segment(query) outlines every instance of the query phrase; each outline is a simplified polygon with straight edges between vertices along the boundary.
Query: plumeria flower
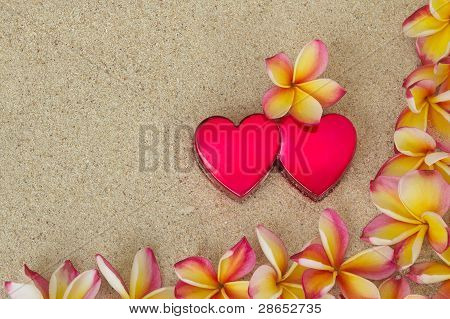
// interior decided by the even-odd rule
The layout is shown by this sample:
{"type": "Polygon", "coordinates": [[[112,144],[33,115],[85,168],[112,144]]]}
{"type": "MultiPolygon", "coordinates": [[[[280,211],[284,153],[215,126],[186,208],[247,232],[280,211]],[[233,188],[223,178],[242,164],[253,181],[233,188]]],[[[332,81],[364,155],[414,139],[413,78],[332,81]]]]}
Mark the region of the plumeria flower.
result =
{"type": "Polygon", "coordinates": [[[147,247],[138,251],[134,258],[130,276],[130,289],[128,290],[122,278],[118,272],[104,257],[99,254],[96,255],[97,264],[100,271],[113,289],[124,299],[174,299],[174,287],[162,287],[160,269],[152,249],[147,247]]]}
{"type": "Polygon", "coordinates": [[[416,83],[423,80],[429,80],[433,81],[436,85],[440,85],[443,83],[448,81],[450,72],[450,57],[445,57],[436,64],[429,64],[421,66],[408,75],[404,81],[403,86],[406,90],[407,89],[416,83]]]}
{"type": "Polygon", "coordinates": [[[411,293],[410,285],[406,279],[401,276],[393,276],[383,281],[379,287],[380,295],[382,299],[410,299],[411,293]]]}
{"type": "Polygon", "coordinates": [[[391,176],[378,176],[370,185],[371,198],[376,207],[383,213],[375,218],[364,228],[361,238],[375,245],[391,245],[398,244],[396,248],[397,264],[402,270],[414,264],[420,253],[423,241],[426,236],[433,249],[444,259],[444,254],[449,244],[449,237],[447,225],[442,217],[449,209],[450,197],[450,191],[449,186],[439,173],[435,171],[419,170],[421,171],[412,171],[400,178],[391,176]]]}
{"type": "Polygon", "coordinates": [[[403,31],[407,36],[417,38],[416,43],[417,52],[423,64],[434,63],[438,62],[442,58],[448,56],[450,52],[450,2],[447,0],[430,0],[429,4],[419,9],[404,21],[403,26],[403,31]]]}
{"type": "MultiPolygon", "coordinates": [[[[404,272],[400,271],[399,274],[393,276],[383,281],[379,287],[380,295],[382,299],[426,299],[427,297],[415,294],[411,294],[411,289],[407,279],[408,278],[417,283],[435,283],[445,281],[442,286],[433,298],[445,298],[446,291],[446,281],[450,273],[450,267],[438,262],[428,262],[414,265],[408,270],[409,272],[405,274],[406,278],[403,276],[404,272]]],[[[450,299],[450,295],[446,297],[450,299]]]]}
{"type": "Polygon", "coordinates": [[[435,140],[427,133],[416,128],[399,128],[394,134],[394,140],[395,146],[399,153],[388,160],[381,168],[376,176],[403,176],[408,172],[416,169],[429,170],[435,170],[439,172],[449,184],[450,182],[450,153],[437,151],[435,140]]]}
{"type": "Polygon", "coordinates": [[[431,262],[424,262],[413,265],[409,270],[408,274],[406,276],[413,281],[419,284],[429,284],[438,283],[450,280],[450,266],[437,262],[433,261],[431,262]]]}
{"type": "Polygon", "coordinates": [[[275,298],[290,299],[304,299],[304,293],[301,284],[302,275],[305,268],[293,263],[289,268],[289,259],[287,250],[282,240],[269,230],[262,225],[256,227],[256,233],[262,250],[272,266],[264,265],[257,268],[250,280],[249,287],[249,294],[252,299],[271,299],[275,298]]]}
{"type": "Polygon", "coordinates": [[[244,236],[238,243],[227,251],[220,259],[217,274],[210,260],[206,258],[196,256],[185,259],[175,264],[175,270],[176,274],[180,280],[176,283],[175,292],[176,298],[183,299],[248,299],[248,281],[237,281],[252,271],[255,265],[256,256],[252,248],[244,236]]]}
{"type": "Polygon", "coordinates": [[[71,262],[67,260],[55,270],[51,277],[49,282],[39,274],[29,269],[27,265],[24,265],[24,270],[25,276],[31,281],[28,283],[17,283],[8,281],[4,283],[5,292],[13,299],[94,299],[100,289],[101,279],[96,269],[86,271],[80,274],[74,267],[71,262]]]}
{"type": "MultiPolygon", "coordinates": [[[[413,265],[406,276],[413,281],[419,284],[431,284],[443,282],[441,286],[433,297],[435,299],[450,299],[450,266],[437,262],[431,261],[433,262],[425,262],[413,265]]],[[[380,289],[381,292],[381,286],[380,289]]]]}
{"type": "Polygon", "coordinates": [[[343,296],[348,299],[355,298],[361,299],[374,298],[380,298],[378,288],[367,279],[380,280],[388,277],[396,270],[393,261],[394,253],[393,249],[387,246],[374,247],[363,251],[344,261],[345,256],[349,241],[349,236],[347,228],[340,216],[334,210],[327,209],[320,215],[319,224],[320,241],[315,240],[299,253],[290,258],[307,269],[303,272],[302,283],[306,298],[319,298],[332,289],[336,281],[343,296]]]}
{"type": "Polygon", "coordinates": [[[289,113],[300,122],[313,125],[319,123],[323,112],[322,108],[331,106],[338,102],[345,94],[346,90],[333,80],[327,79],[317,79],[326,69],[328,62],[328,51],[324,43],[319,40],[313,40],[304,47],[299,54],[293,66],[290,60],[286,54],[280,53],[272,57],[266,59],[266,69],[268,74],[272,81],[276,86],[271,88],[265,93],[262,103],[264,112],[268,118],[273,119],[280,118],[289,113]]]}
{"type": "Polygon", "coordinates": [[[407,89],[406,94],[408,104],[408,108],[401,113],[396,124],[396,128],[407,127],[415,127],[424,131],[428,131],[437,141],[439,148],[448,152],[450,151],[450,88],[447,87],[448,82],[441,86],[438,92],[436,83],[431,80],[421,80],[416,83],[407,89]]]}

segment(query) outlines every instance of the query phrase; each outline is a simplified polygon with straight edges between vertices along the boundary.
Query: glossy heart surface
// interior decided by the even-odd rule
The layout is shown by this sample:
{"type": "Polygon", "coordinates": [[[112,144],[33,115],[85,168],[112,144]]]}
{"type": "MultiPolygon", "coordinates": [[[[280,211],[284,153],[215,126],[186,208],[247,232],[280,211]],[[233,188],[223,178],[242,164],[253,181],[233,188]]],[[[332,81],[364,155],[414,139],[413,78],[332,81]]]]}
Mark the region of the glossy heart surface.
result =
{"type": "Polygon", "coordinates": [[[279,160],[285,175],[296,187],[313,200],[317,201],[325,197],[332,188],[336,185],[343,175],[351,161],[355,151],[357,138],[356,131],[350,120],[343,116],[338,114],[329,114],[322,117],[319,125],[313,127],[304,125],[298,122],[290,116],[285,117],[279,121],[279,125],[282,143],[279,156],[279,160]]]}
{"type": "Polygon", "coordinates": [[[194,146],[199,163],[209,178],[233,197],[241,199],[250,194],[264,179],[270,171],[277,157],[281,145],[279,131],[276,123],[268,119],[262,114],[254,114],[247,117],[237,126],[227,118],[217,116],[206,119],[196,129],[194,140],[194,146]]]}

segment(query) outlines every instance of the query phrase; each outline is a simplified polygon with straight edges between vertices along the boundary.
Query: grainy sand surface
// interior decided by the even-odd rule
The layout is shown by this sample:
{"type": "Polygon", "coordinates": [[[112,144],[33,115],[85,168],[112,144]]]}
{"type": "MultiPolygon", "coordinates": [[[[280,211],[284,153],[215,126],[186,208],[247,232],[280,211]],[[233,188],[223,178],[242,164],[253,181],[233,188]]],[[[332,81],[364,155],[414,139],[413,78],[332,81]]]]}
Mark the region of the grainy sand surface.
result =
{"type": "MultiPolygon", "coordinates": [[[[21,267],[24,262],[47,277],[64,259],[70,259],[81,271],[95,266],[94,253],[101,252],[128,279],[134,253],[146,244],[153,248],[158,258],[166,285],[175,283],[172,264],[190,255],[206,255],[216,263],[225,250],[246,234],[258,254],[258,263],[266,262],[255,238],[254,227],[261,222],[280,235],[293,254],[317,234],[318,214],[326,207],[335,208],[345,219],[352,235],[348,255],[369,246],[358,239],[362,228],[378,212],[369,200],[368,183],[386,159],[393,154],[393,128],[397,116],[406,105],[401,81],[419,63],[414,50],[414,41],[403,36],[400,23],[411,13],[424,4],[425,0],[345,0],[239,1],[8,1],[0,4],[0,168],[0,280],[24,280],[21,267]],[[272,85],[264,69],[264,58],[283,50],[294,60],[303,45],[314,38],[321,38],[329,47],[330,63],[325,75],[347,88],[348,94],[335,106],[325,111],[343,114],[353,121],[359,136],[356,155],[350,168],[336,189],[320,203],[314,203],[303,196],[278,173],[272,173],[256,193],[243,203],[231,200],[210,183],[195,163],[191,147],[193,130],[205,117],[222,114],[236,122],[251,113],[260,112],[262,94],[272,85]],[[139,171],[139,135],[141,125],[153,127],[159,132],[158,157],[159,168],[154,172],[139,171]]],[[[104,283],[99,297],[118,296],[104,283]]],[[[435,286],[413,288],[416,293],[433,293],[435,286]]],[[[422,251],[421,259],[435,258],[429,247],[422,251]]]]}

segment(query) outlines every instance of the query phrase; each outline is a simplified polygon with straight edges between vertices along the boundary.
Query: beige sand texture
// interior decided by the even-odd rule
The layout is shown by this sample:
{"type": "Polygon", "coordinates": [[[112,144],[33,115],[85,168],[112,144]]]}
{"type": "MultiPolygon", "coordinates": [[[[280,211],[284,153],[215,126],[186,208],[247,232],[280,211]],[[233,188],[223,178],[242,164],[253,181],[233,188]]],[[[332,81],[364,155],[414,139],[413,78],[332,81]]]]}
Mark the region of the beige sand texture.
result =
{"type": "MultiPolygon", "coordinates": [[[[95,267],[94,253],[103,253],[128,280],[133,255],[142,246],[151,246],[158,257],[165,285],[173,285],[176,280],[171,265],[187,256],[204,255],[216,263],[224,251],[246,234],[258,255],[258,264],[265,263],[254,233],[254,227],[261,222],[280,235],[292,254],[317,235],[318,215],[326,207],[336,208],[347,222],[352,236],[348,256],[370,246],[359,240],[361,229],[378,212],[369,199],[368,184],[382,164],[393,152],[393,129],[397,115],[406,106],[401,81],[419,63],[412,40],[402,35],[400,23],[426,0],[374,0],[210,1],[1,1],[0,20],[0,168],[0,280],[23,281],[22,266],[23,262],[48,277],[63,260],[70,259],[80,271],[95,267]],[[251,113],[261,112],[261,96],[272,85],[264,70],[264,58],[284,50],[293,60],[304,44],[315,38],[321,38],[329,47],[330,63],[325,75],[346,87],[349,93],[336,105],[325,112],[339,112],[352,120],[358,131],[357,152],[349,170],[335,190],[321,202],[315,203],[303,196],[275,171],[246,202],[239,203],[227,197],[212,185],[194,162],[192,150],[192,130],[204,119],[213,115],[223,115],[237,122],[251,113]],[[139,134],[141,125],[155,126],[160,133],[158,168],[155,172],[139,172],[139,134]]],[[[118,297],[105,281],[98,297],[118,297]]],[[[431,294],[438,286],[414,287],[414,292],[431,294]]],[[[421,259],[436,258],[427,245],[422,252],[421,259]]]]}

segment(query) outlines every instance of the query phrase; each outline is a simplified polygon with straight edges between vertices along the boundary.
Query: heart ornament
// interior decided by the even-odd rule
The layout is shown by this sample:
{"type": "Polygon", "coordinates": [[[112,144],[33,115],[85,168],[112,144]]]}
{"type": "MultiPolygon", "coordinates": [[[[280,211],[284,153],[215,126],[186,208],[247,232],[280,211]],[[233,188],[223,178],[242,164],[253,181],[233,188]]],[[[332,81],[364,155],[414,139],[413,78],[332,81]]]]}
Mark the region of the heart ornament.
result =
{"type": "Polygon", "coordinates": [[[351,121],[339,114],[329,114],[322,117],[319,125],[313,126],[309,126],[298,122],[290,116],[283,117],[279,123],[282,144],[279,156],[279,161],[285,176],[302,192],[313,200],[318,201],[327,195],[339,181],[345,172],[353,157],[356,147],[357,136],[356,131],[351,121]]]}
{"type": "Polygon", "coordinates": [[[224,117],[214,116],[203,121],[196,129],[194,140],[194,147],[200,166],[213,183],[236,199],[242,199],[255,190],[268,174],[274,165],[281,145],[279,131],[276,123],[268,119],[262,114],[254,114],[247,117],[237,126],[230,120],[224,117]]]}

